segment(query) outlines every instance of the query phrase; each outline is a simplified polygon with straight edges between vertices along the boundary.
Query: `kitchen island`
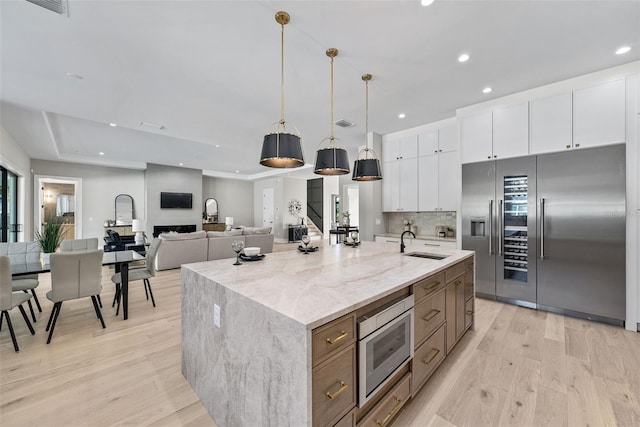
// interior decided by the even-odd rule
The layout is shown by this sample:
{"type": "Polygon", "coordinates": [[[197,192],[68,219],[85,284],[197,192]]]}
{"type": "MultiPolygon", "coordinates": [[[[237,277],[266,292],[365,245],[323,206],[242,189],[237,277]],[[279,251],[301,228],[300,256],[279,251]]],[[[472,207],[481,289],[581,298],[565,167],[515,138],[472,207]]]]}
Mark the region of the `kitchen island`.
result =
{"type": "MultiPolygon", "coordinates": [[[[357,248],[344,245],[323,246],[316,252],[305,255],[297,250],[269,254],[262,260],[234,266],[231,259],[190,264],[182,266],[182,372],[218,426],[305,426],[319,423],[311,408],[317,403],[312,393],[313,374],[319,369],[315,361],[317,346],[313,346],[315,330],[337,319],[355,317],[356,311],[403,290],[410,294],[412,284],[441,272],[463,260],[473,260],[473,252],[457,250],[430,251],[448,256],[442,260],[416,258],[400,254],[398,245],[364,242],[357,248]]],[[[348,389],[343,396],[356,396],[355,373],[340,389],[348,389]]],[[[341,344],[354,344],[354,330],[341,344]]],[[[339,353],[355,361],[355,349],[352,356],[344,350],[339,353]]],[[[320,368],[330,362],[330,357],[320,368]]]]}

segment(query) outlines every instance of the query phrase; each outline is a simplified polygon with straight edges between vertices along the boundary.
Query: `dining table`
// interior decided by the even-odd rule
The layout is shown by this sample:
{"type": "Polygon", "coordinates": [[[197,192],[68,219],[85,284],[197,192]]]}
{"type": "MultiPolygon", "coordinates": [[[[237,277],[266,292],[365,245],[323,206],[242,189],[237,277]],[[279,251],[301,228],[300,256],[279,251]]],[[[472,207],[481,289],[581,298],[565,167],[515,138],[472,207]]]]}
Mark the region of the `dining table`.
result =
{"type": "MultiPolygon", "coordinates": [[[[133,250],[124,250],[126,251],[104,252],[103,255],[102,266],[114,265],[116,273],[121,273],[121,290],[123,314],[124,320],[128,320],[128,278],[129,266],[132,262],[145,260],[145,257],[133,250]]],[[[17,277],[25,275],[44,273],[50,272],[50,264],[46,264],[41,261],[37,262],[11,263],[11,272],[13,277],[17,277]]]]}

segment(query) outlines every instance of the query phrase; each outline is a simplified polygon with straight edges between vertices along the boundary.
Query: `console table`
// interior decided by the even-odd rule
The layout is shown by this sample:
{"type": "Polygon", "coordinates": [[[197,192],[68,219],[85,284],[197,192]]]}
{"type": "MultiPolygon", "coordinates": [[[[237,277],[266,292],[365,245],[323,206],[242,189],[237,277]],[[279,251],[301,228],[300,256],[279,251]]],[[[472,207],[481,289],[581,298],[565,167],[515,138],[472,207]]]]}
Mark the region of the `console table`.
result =
{"type": "Polygon", "coordinates": [[[300,241],[302,236],[308,233],[308,228],[304,225],[289,225],[288,232],[288,240],[291,244],[291,242],[296,242],[300,241]]]}

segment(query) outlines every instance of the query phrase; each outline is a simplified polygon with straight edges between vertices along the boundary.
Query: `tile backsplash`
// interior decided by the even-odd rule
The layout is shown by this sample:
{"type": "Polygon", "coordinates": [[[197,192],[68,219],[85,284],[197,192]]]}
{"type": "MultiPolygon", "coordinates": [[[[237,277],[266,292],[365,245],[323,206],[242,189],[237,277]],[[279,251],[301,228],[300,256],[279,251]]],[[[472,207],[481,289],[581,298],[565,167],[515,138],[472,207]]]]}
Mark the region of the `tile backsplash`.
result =
{"type": "Polygon", "coordinates": [[[436,226],[446,226],[454,230],[454,237],[456,226],[456,211],[434,211],[432,212],[396,212],[384,213],[388,233],[401,233],[405,230],[403,221],[406,219],[412,221],[412,226],[417,227],[416,234],[423,235],[435,236],[436,232],[436,226]]]}

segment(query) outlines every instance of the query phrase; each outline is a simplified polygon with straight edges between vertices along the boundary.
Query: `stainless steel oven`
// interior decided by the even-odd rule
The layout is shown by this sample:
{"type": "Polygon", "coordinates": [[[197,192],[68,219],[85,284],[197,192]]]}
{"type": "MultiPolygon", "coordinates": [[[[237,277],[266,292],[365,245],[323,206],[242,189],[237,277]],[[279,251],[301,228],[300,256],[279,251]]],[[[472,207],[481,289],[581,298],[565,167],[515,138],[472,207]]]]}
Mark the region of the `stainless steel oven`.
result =
{"type": "Polygon", "coordinates": [[[365,315],[358,319],[359,394],[358,405],[362,406],[383,386],[391,379],[393,375],[413,358],[414,350],[413,331],[414,327],[413,317],[414,295],[401,299],[379,309],[370,315],[365,315]]]}

